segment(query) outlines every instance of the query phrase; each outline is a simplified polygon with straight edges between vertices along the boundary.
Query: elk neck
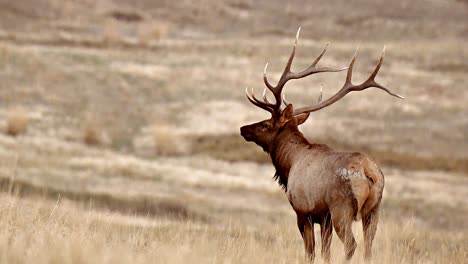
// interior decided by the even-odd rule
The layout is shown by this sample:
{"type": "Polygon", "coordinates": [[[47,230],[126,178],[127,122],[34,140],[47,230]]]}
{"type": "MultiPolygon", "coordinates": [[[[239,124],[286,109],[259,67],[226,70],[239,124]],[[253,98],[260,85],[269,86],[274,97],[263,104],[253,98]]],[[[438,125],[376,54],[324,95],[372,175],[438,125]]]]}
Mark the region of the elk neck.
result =
{"type": "Polygon", "coordinates": [[[272,162],[276,170],[274,178],[285,191],[287,191],[287,184],[288,180],[289,172],[297,155],[301,153],[301,149],[310,148],[311,144],[298,129],[297,127],[291,126],[285,128],[281,131],[279,133],[274,142],[271,146],[269,151],[271,156],[272,162]]]}
{"type": "Polygon", "coordinates": [[[287,187],[290,169],[297,160],[303,158],[304,155],[312,155],[318,158],[324,154],[333,150],[332,148],[326,145],[313,142],[309,142],[299,130],[297,126],[290,126],[280,131],[273,144],[269,148],[269,153],[276,170],[275,174],[273,178],[278,181],[279,185],[287,192],[287,187]]]}

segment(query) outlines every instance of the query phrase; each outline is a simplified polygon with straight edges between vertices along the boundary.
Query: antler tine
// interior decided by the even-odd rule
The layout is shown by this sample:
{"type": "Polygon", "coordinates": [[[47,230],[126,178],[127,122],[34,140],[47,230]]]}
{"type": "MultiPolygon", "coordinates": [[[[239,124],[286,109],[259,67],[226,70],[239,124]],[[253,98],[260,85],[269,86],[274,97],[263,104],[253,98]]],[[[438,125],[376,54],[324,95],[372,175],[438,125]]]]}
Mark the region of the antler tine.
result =
{"type": "Polygon", "coordinates": [[[384,45],[381,56],[378,63],[373,72],[369,77],[368,80],[374,80],[381,67],[381,64],[382,66],[384,55],[385,57],[386,46],[384,45]]]}
{"type": "Polygon", "coordinates": [[[327,42],[325,47],[320,54],[313,62],[311,66],[316,66],[316,65],[323,56],[327,50],[328,46],[329,46],[329,42],[327,42]]]}
{"type": "Polygon", "coordinates": [[[323,86],[321,83],[320,94],[318,98],[318,103],[321,103],[323,95],[323,86]]]}
{"type": "Polygon", "coordinates": [[[255,97],[253,88],[251,88],[251,98],[255,101],[260,104],[265,104],[267,106],[271,107],[267,102],[263,101],[260,100],[255,97]]]}
{"type": "Polygon", "coordinates": [[[321,67],[317,68],[316,66],[327,50],[329,45],[329,43],[327,43],[323,50],[310,66],[305,70],[303,72],[297,73],[297,78],[301,78],[314,73],[323,72],[337,72],[342,71],[347,69],[349,67],[345,67],[337,69],[332,68],[328,67],[321,67]]]}
{"type": "Polygon", "coordinates": [[[300,34],[301,28],[300,26],[297,32],[293,48],[290,56],[284,70],[280,80],[280,83],[282,79],[286,79],[284,80],[286,83],[287,79],[285,77],[291,72],[290,70],[293,60],[294,59],[297,45],[299,36],[300,34]]]}
{"type": "Polygon", "coordinates": [[[245,91],[247,99],[253,104],[271,113],[273,113],[274,109],[271,104],[268,104],[259,100],[254,96],[253,91],[253,87],[251,94],[249,94],[248,89],[248,87],[246,87],[245,91]]]}
{"type": "Polygon", "coordinates": [[[268,62],[267,62],[264,68],[263,77],[265,85],[267,86],[269,90],[273,91],[274,89],[274,88],[269,82],[267,78],[267,74],[268,62]]]}
{"type": "Polygon", "coordinates": [[[286,99],[284,93],[282,96],[282,101],[285,106],[288,106],[289,104],[286,99]]]}
{"type": "Polygon", "coordinates": [[[326,100],[317,104],[313,106],[305,107],[300,108],[295,110],[293,115],[298,115],[304,113],[308,113],[316,111],[326,107],[336,102],[342,98],[350,92],[355,91],[361,91],[372,87],[380,89],[385,91],[391,95],[403,99],[405,98],[397,94],[393,93],[385,87],[379,84],[374,80],[380,69],[382,64],[385,53],[385,46],[379,61],[374,70],[367,80],[359,85],[353,85],[351,81],[352,76],[352,72],[359,48],[356,51],[352,59],[348,69],[346,80],[343,86],[337,93],[326,100]]]}
{"type": "Polygon", "coordinates": [[[266,94],[266,90],[268,89],[264,88],[263,93],[263,98],[264,102],[271,104],[268,100],[266,94]]]}
{"type": "Polygon", "coordinates": [[[352,86],[352,75],[353,67],[357,57],[358,53],[360,49],[360,47],[358,47],[355,52],[348,68],[345,84],[344,86],[348,85],[351,86],[352,86]]]}

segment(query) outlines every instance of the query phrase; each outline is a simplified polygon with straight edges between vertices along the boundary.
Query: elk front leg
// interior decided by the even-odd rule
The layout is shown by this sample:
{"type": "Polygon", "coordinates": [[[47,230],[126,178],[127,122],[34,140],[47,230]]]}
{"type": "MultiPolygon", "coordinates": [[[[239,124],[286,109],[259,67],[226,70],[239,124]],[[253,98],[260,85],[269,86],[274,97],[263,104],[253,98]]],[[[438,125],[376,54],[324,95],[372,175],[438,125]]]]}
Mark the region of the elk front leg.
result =
{"type": "Polygon", "coordinates": [[[304,243],[305,252],[307,261],[313,262],[313,261],[315,257],[315,244],[313,227],[313,223],[311,219],[308,218],[310,217],[298,215],[297,218],[297,222],[299,230],[301,233],[304,243]]]}
{"type": "Polygon", "coordinates": [[[321,252],[322,256],[326,263],[330,263],[330,249],[332,238],[332,224],[331,217],[330,213],[327,213],[325,217],[322,220],[320,224],[321,230],[321,239],[322,243],[321,252]]]}

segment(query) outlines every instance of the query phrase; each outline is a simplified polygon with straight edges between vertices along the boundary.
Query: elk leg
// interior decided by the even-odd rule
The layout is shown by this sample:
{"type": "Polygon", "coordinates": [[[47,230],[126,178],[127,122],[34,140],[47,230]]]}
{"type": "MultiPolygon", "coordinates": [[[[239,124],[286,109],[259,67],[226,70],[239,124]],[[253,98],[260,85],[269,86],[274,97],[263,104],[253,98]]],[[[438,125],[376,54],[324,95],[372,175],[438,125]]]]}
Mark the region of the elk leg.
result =
{"type": "Polygon", "coordinates": [[[330,213],[327,213],[325,217],[322,220],[320,224],[321,230],[321,239],[322,243],[321,252],[322,256],[326,263],[330,263],[330,247],[332,239],[332,226],[331,217],[330,213]]]}
{"type": "Polygon", "coordinates": [[[347,207],[350,209],[339,207],[331,211],[332,222],[336,232],[338,236],[344,245],[345,249],[346,260],[350,260],[353,255],[357,245],[352,232],[352,207],[347,207]]]}
{"type": "Polygon", "coordinates": [[[297,221],[298,227],[303,239],[306,256],[307,261],[313,261],[315,256],[315,249],[314,251],[315,244],[313,227],[313,223],[311,219],[310,220],[308,216],[297,215],[297,221]]]}
{"type": "Polygon", "coordinates": [[[364,235],[365,253],[365,260],[368,261],[371,259],[372,252],[371,251],[373,240],[375,236],[376,233],[379,216],[379,205],[376,205],[367,215],[363,216],[362,221],[364,235]]]}
{"type": "Polygon", "coordinates": [[[314,232],[314,228],[312,220],[311,220],[309,216],[305,224],[304,233],[304,245],[305,247],[307,260],[313,262],[313,261],[315,257],[315,245],[314,232]]]}
{"type": "Polygon", "coordinates": [[[299,231],[303,239],[304,239],[304,228],[306,220],[306,218],[302,216],[298,215],[297,216],[297,223],[299,231]]]}

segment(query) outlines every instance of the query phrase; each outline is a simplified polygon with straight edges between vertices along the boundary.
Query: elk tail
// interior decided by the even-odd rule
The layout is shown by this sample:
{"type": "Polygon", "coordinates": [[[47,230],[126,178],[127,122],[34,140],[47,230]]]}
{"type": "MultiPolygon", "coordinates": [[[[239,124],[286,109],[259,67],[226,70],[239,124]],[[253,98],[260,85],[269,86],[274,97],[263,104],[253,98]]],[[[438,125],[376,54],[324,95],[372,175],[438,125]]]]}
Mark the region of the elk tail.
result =
{"type": "Polygon", "coordinates": [[[361,216],[365,216],[371,212],[374,207],[378,206],[382,198],[383,189],[385,183],[383,174],[379,167],[373,162],[369,161],[369,165],[364,167],[364,172],[366,176],[372,183],[370,187],[369,193],[368,197],[364,203],[361,210],[361,216]]]}

